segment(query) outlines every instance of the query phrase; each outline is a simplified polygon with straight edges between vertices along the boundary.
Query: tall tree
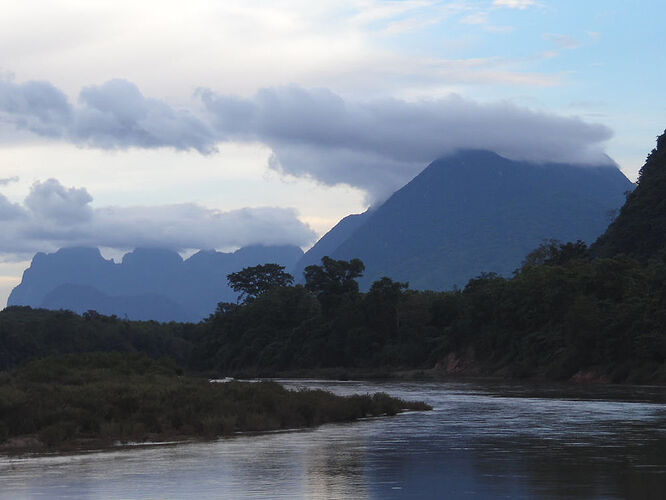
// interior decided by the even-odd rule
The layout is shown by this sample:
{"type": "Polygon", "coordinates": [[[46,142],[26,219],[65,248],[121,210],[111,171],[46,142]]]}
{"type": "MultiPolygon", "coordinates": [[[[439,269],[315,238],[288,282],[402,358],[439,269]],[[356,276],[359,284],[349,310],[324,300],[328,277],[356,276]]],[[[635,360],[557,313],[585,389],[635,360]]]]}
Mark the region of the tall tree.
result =
{"type": "Polygon", "coordinates": [[[304,274],[306,282],[305,287],[316,295],[322,305],[325,314],[331,315],[341,303],[353,300],[359,295],[359,286],[355,278],[362,276],[365,267],[361,259],[353,259],[349,261],[333,259],[326,256],[321,259],[322,265],[312,265],[305,268],[304,274]]]}
{"type": "Polygon", "coordinates": [[[268,264],[247,267],[238,272],[232,273],[227,276],[227,280],[230,287],[235,291],[240,293],[237,301],[246,303],[251,301],[270,290],[274,288],[289,286],[293,284],[294,279],[292,275],[284,271],[285,267],[274,263],[266,263],[268,264]]]}

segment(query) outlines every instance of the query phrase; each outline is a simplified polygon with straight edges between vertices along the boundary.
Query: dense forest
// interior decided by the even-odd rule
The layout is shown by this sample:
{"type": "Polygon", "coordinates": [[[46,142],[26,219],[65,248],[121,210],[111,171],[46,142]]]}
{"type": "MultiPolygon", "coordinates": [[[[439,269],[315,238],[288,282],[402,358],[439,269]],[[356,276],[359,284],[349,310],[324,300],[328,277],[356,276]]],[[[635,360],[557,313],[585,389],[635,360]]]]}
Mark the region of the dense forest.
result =
{"type": "Polygon", "coordinates": [[[565,380],[575,378],[625,382],[666,382],[666,190],[666,134],[660,137],[641,172],[638,185],[607,232],[590,249],[582,242],[547,241],[528,255],[510,279],[487,273],[470,280],[463,289],[444,292],[416,291],[387,277],[375,281],[367,293],[360,293],[357,279],[363,275],[364,265],[358,258],[347,261],[327,258],[305,269],[305,284],[293,285],[293,278],[276,264],[246,268],[228,276],[229,284],[239,295],[238,303],[221,303],[208,319],[197,324],[134,322],[89,312],[81,316],[65,311],[32,310],[25,307],[9,307],[0,314],[0,369],[12,368],[31,358],[70,352],[105,351],[143,352],[153,357],[169,356],[185,369],[197,373],[228,375],[270,375],[308,370],[343,369],[353,374],[367,372],[393,374],[401,370],[421,370],[421,376],[456,373],[565,380]]]}

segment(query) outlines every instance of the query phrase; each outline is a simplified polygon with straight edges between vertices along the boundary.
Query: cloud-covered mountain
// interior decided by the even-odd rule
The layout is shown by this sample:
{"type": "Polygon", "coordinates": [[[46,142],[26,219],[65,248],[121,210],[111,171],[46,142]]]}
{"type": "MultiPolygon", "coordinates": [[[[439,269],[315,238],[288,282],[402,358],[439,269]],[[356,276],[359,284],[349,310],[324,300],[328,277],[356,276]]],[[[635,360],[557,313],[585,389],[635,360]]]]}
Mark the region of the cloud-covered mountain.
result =
{"type": "Polygon", "coordinates": [[[506,102],[482,104],[454,95],[445,98],[415,101],[385,99],[362,102],[348,100],[326,89],[308,89],[292,86],[263,89],[251,98],[219,95],[207,90],[200,91],[202,101],[213,118],[213,125],[225,140],[258,140],[270,146],[274,153],[272,167],[291,175],[312,177],[326,184],[348,184],[365,190],[372,201],[383,200],[421,171],[427,162],[460,149],[488,149],[512,159],[540,162],[612,163],[601,151],[600,143],[610,138],[612,132],[604,126],[588,124],[578,119],[538,113],[506,102]]]}
{"type": "Polygon", "coordinates": [[[139,248],[125,255],[120,264],[104,259],[97,248],[63,248],[52,254],[39,253],[35,255],[30,266],[24,273],[22,281],[11,293],[7,305],[25,305],[55,309],[69,309],[80,313],[92,309],[104,314],[140,320],[152,319],[160,321],[197,321],[213,313],[218,302],[227,301],[236,302],[236,294],[227,286],[226,275],[246,267],[272,262],[291,268],[303,255],[302,249],[294,246],[249,246],[232,253],[200,251],[184,261],[176,251],[139,248]]]}
{"type": "Polygon", "coordinates": [[[328,234],[307,253],[295,269],[299,271],[324,249],[332,257],[338,259],[361,258],[367,266],[361,285],[367,289],[372,282],[384,276],[401,281],[409,281],[412,288],[442,290],[464,286],[469,279],[483,272],[494,272],[508,276],[519,266],[527,254],[545,239],[594,241],[607,227],[614,213],[624,203],[625,193],[634,187],[617,168],[610,166],[579,166],[564,164],[536,164],[509,160],[491,152],[475,150],[460,152],[435,161],[407,185],[392,195],[384,204],[367,214],[360,225],[331,252],[328,234]]]}

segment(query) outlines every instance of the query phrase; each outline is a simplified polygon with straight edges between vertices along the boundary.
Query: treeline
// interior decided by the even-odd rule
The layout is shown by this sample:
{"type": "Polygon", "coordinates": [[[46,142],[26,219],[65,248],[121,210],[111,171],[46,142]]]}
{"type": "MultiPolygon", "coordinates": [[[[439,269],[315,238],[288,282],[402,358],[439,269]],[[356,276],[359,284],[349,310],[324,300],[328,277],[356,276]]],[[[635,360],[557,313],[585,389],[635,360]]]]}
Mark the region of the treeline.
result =
{"type": "Polygon", "coordinates": [[[625,256],[594,260],[583,243],[559,244],[551,241],[533,252],[511,279],[487,273],[471,280],[463,290],[442,293],[410,291],[405,285],[385,278],[374,283],[368,294],[360,294],[351,277],[330,270],[350,263],[325,259],[322,266],[315,266],[319,281],[314,284],[306,271],[306,285],[277,287],[239,306],[222,303],[215,315],[195,330],[192,363],[196,369],[234,373],[253,370],[267,373],[303,369],[342,367],[362,369],[371,367],[389,371],[412,368],[430,368],[443,364],[447,356],[463,358],[463,369],[470,373],[566,380],[580,372],[591,372],[609,381],[666,381],[666,262],[654,260],[646,265],[625,256]]]}
{"type": "Polygon", "coordinates": [[[547,243],[532,253],[511,279],[487,273],[471,280],[463,290],[444,292],[414,291],[387,278],[375,282],[368,293],[360,293],[355,279],[363,269],[360,261],[345,262],[325,258],[321,266],[313,266],[305,285],[268,286],[239,304],[221,303],[215,313],[199,324],[136,322],[90,313],[80,316],[70,312],[11,307],[0,313],[0,361],[4,370],[29,359],[68,352],[110,351],[141,352],[156,358],[169,356],[187,371],[221,375],[273,375],[292,371],[341,368],[358,371],[371,370],[388,373],[403,369],[447,369],[446,360],[457,359],[463,373],[566,380],[580,372],[590,372],[609,381],[666,382],[666,262],[657,259],[644,264],[630,257],[592,258],[584,244],[547,243]]]}

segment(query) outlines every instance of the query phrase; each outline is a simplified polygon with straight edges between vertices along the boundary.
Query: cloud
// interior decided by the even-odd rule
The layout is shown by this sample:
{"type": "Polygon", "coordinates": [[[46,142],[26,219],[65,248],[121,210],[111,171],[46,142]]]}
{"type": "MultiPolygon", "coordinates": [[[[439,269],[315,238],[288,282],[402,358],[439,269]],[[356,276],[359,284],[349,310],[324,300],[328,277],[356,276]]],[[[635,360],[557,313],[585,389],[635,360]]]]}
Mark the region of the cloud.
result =
{"type": "MultiPolygon", "coordinates": [[[[353,101],[325,89],[307,89],[296,86],[264,88],[251,97],[218,94],[205,88],[197,91],[199,113],[175,109],[163,101],[145,97],[134,84],[121,80],[112,80],[101,85],[86,87],[81,91],[77,105],[71,106],[62,93],[49,84],[37,82],[22,84],[4,81],[0,89],[0,113],[15,126],[51,137],[59,136],[78,145],[106,149],[170,147],[179,150],[194,149],[203,154],[212,153],[219,142],[260,142],[272,148],[271,167],[285,174],[311,178],[328,185],[345,184],[365,190],[371,203],[381,200],[406,183],[431,161],[455,150],[467,148],[488,149],[513,159],[583,163],[608,162],[600,145],[612,135],[607,128],[570,118],[539,113],[507,103],[482,104],[453,95],[445,98],[415,101],[392,99],[353,101]]],[[[75,193],[55,191],[55,186],[42,186],[46,193],[41,193],[31,208],[37,211],[44,203],[44,213],[51,217],[66,218],[78,213],[75,204],[86,206],[86,201],[75,193]]],[[[466,61],[467,66],[497,75],[491,60],[466,61]]],[[[439,76],[446,78],[451,68],[442,67],[439,76]]]]}
{"type": "Polygon", "coordinates": [[[36,218],[55,222],[66,226],[92,220],[92,209],[89,204],[93,199],[84,188],[65,188],[56,179],[50,179],[42,183],[38,182],[34,183],[29,194],[24,201],[25,205],[36,218]]]}
{"type": "Polygon", "coordinates": [[[187,110],[175,110],[163,101],[144,97],[135,84],[123,80],[115,79],[98,86],[84,87],[79,96],[80,105],[76,111],[76,120],[71,132],[76,141],[85,145],[108,149],[123,149],[129,147],[151,148],[162,147],[171,147],[178,150],[194,149],[205,154],[215,151],[215,138],[207,125],[187,110]]]}
{"type": "Polygon", "coordinates": [[[15,84],[9,79],[0,80],[0,121],[7,121],[14,124],[18,128],[30,131],[42,136],[53,137],[58,137],[62,136],[71,120],[72,116],[72,109],[66,95],[49,82],[31,81],[21,84],[15,84]]]}
{"type": "Polygon", "coordinates": [[[554,34],[544,34],[543,38],[553,43],[557,48],[564,49],[574,49],[579,47],[582,45],[581,42],[568,35],[554,34]]]}
{"type": "Polygon", "coordinates": [[[53,178],[33,185],[23,204],[11,203],[0,193],[0,217],[3,229],[3,237],[0,241],[0,254],[10,254],[18,258],[27,258],[37,251],[49,251],[66,246],[100,246],[121,249],[133,248],[137,246],[167,248],[176,250],[193,249],[231,248],[255,244],[291,244],[304,246],[314,242],[315,235],[311,228],[299,220],[294,209],[271,207],[246,208],[224,212],[213,210],[194,204],[183,204],[158,206],[108,207],[95,208],[91,206],[92,196],[83,188],[66,188],[53,178]]]}
{"type": "MultiPolygon", "coordinates": [[[[25,215],[25,211],[20,205],[10,202],[4,195],[0,194],[0,221],[3,221],[3,225],[5,221],[16,221],[20,219],[25,215]]],[[[6,234],[2,237],[6,239],[6,234]]]]}
{"type": "Polygon", "coordinates": [[[19,181],[19,177],[17,176],[12,176],[14,177],[4,178],[0,178],[0,186],[5,186],[9,184],[14,183],[19,181]]]}
{"type": "Polygon", "coordinates": [[[489,21],[487,12],[476,12],[466,16],[459,21],[464,24],[476,25],[483,24],[487,24],[489,21]]]}
{"type": "Polygon", "coordinates": [[[537,4],[536,0],[494,0],[492,5],[499,7],[504,7],[514,9],[518,9],[522,10],[537,4]]]}
{"type": "Polygon", "coordinates": [[[19,84],[9,80],[0,80],[0,121],[8,122],[20,130],[27,130],[41,136],[53,138],[65,138],[78,145],[105,149],[150,148],[169,147],[179,150],[196,150],[203,154],[214,152],[216,139],[206,123],[199,119],[190,110],[178,110],[158,99],[146,98],[133,83],[123,80],[115,79],[98,86],[85,87],[80,93],[77,105],[72,105],[65,94],[48,82],[31,81],[19,84]]]}
{"type": "Polygon", "coordinates": [[[604,126],[584,123],[579,119],[542,114],[509,103],[481,104],[453,95],[446,98],[410,102],[396,99],[387,99],[364,102],[348,101],[326,89],[308,89],[292,86],[261,90],[251,98],[219,95],[209,90],[200,91],[201,99],[213,118],[213,123],[223,140],[246,141],[262,141],[274,151],[271,167],[287,174],[298,176],[308,176],[327,184],[343,183],[362,188],[375,200],[385,197],[409,180],[434,159],[459,149],[489,149],[509,158],[540,162],[551,161],[582,163],[609,163],[601,148],[601,143],[610,138],[611,132],[604,126]]]}

